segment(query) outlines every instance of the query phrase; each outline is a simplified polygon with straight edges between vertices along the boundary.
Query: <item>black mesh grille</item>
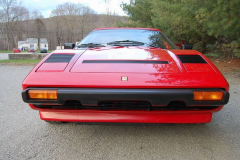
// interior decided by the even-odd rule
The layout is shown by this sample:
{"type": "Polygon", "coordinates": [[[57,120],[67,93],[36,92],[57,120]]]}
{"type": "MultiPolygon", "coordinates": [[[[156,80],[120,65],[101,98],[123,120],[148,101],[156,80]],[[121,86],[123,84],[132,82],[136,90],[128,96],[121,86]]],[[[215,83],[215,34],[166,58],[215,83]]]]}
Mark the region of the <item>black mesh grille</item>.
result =
{"type": "Polygon", "coordinates": [[[199,55],[177,55],[181,62],[184,63],[208,63],[199,55]]]}
{"type": "Polygon", "coordinates": [[[109,110],[113,109],[130,110],[150,110],[151,104],[149,102],[141,101],[103,101],[99,102],[98,106],[99,106],[101,110],[109,110]]]}
{"type": "Polygon", "coordinates": [[[53,54],[43,63],[52,63],[65,62],[69,62],[71,60],[74,55],[72,54],[53,54]]]}

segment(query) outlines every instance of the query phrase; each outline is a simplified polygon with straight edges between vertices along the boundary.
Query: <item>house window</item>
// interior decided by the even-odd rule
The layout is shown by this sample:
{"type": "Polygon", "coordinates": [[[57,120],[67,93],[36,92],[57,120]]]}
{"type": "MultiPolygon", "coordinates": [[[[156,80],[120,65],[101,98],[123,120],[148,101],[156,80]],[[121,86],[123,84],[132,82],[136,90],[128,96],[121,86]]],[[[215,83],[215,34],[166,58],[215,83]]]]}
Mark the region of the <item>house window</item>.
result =
{"type": "Polygon", "coordinates": [[[46,43],[44,46],[46,47],[46,43]]]}
{"type": "Polygon", "coordinates": [[[33,48],[35,46],[32,44],[30,44],[30,48],[33,48]]]}

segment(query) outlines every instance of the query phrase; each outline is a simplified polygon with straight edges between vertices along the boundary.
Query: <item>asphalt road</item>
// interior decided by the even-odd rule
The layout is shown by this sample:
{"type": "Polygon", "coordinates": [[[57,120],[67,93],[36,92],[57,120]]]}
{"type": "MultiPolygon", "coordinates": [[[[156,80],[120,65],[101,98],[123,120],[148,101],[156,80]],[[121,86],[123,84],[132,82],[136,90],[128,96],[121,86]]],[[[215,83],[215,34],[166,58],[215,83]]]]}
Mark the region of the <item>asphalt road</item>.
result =
{"type": "Polygon", "coordinates": [[[71,159],[103,159],[105,160],[112,159],[177,159],[191,160],[193,159],[221,159],[234,160],[240,159],[240,80],[230,78],[231,92],[231,96],[229,104],[219,112],[214,114],[212,122],[207,124],[178,124],[168,125],[164,124],[157,126],[142,126],[86,125],[77,125],[73,123],[69,123],[57,125],[51,124],[41,121],[37,111],[33,110],[26,104],[22,100],[20,95],[21,91],[21,83],[32,67],[28,66],[4,66],[0,64],[0,160],[14,159],[18,160],[23,159],[58,159],[62,160],[71,159]]]}
{"type": "Polygon", "coordinates": [[[0,53],[0,60],[10,59],[9,58],[8,53],[0,53]]]}

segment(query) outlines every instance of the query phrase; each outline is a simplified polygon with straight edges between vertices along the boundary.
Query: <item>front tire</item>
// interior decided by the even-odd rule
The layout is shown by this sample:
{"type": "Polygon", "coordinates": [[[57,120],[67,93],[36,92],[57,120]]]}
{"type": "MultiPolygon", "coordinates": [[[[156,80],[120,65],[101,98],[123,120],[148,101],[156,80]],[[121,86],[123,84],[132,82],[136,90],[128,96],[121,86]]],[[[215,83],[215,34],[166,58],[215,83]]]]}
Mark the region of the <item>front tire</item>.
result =
{"type": "Polygon", "coordinates": [[[56,124],[67,123],[65,122],[59,121],[55,121],[43,120],[46,122],[52,124],[56,124]]]}

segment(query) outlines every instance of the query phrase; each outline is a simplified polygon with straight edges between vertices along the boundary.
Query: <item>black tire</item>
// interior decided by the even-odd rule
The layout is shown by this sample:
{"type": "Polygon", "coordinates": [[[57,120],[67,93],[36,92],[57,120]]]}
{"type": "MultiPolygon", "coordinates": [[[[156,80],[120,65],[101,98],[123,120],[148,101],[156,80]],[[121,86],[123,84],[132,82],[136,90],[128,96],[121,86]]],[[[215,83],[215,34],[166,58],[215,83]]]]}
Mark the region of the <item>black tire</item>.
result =
{"type": "Polygon", "coordinates": [[[65,123],[67,122],[57,121],[52,121],[44,120],[45,122],[53,124],[58,124],[65,123]]]}

